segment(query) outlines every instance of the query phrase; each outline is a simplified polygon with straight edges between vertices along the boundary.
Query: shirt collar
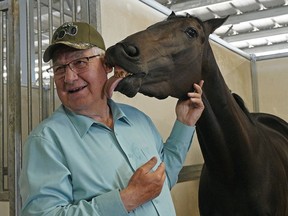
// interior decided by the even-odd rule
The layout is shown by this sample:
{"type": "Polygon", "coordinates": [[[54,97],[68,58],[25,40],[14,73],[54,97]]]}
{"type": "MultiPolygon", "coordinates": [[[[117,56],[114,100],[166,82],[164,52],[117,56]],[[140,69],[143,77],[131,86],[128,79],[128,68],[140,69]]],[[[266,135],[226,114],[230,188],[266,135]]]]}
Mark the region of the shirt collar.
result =
{"type": "Polygon", "coordinates": [[[114,125],[117,120],[118,120],[122,121],[128,124],[129,126],[130,124],[128,117],[125,114],[124,112],[117,103],[115,103],[112,99],[108,99],[108,104],[110,107],[110,108],[112,111],[114,123],[114,125]]]}
{"type": "MultiPolygon", "coordinates": [[[[93,124],[103,127],[106,127],[103,124],[89,117],[82,115],[77,114],[74,112],[68,109],[62,105],[63,109],[73,125],[81,137],[82,137],[86,134],[89,129],[93,124]]],[[[109,105],[112,112],[114,124],[118,120],[130,125],[130,123],[127,117],[123,111],[118,105],[118,104],[113,101],[112,99],[108,99],[108,105],[109,105]]]]}

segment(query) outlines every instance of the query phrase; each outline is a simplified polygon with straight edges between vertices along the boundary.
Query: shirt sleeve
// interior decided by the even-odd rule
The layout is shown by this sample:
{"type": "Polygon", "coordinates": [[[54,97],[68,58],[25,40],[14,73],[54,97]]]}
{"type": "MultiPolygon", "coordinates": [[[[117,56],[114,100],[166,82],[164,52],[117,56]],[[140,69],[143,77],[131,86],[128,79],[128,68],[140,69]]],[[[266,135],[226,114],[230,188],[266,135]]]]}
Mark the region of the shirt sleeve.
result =
{"type": "Polygon", "coordinates": [[[176,120],[173,127],[169,137],[164,145],[163,150],[163,155],[162,153],[163,160],[166,166],[166,172],[169,184],[170,184],[170,190],[177,182],[179,173],[182,168],[186,158],[187,152],[189,151],[192,141],[193,136],[195,131],[195,126],[189,126],[184,124],[177,120],[176,120]]]}
{"type": "Polygon", "coordinates": [[[65,216],[76,215],[115,216],[116,211],[118,216],[127,216],[128,214],[122,202],[119,190],[109,191],[98,196],[93,197],[89,200],[81,200],[77,203],[73,203],[73,189],[71,181],[71,174],[65,160],[65,158],[59,147],[50,141],[38,136],[31,136],[24,146],[23,157],[23,164],[19,181],[21,197],[22,197],[22,209],[21,214],[22,216],[61,215],[65,216]]]}

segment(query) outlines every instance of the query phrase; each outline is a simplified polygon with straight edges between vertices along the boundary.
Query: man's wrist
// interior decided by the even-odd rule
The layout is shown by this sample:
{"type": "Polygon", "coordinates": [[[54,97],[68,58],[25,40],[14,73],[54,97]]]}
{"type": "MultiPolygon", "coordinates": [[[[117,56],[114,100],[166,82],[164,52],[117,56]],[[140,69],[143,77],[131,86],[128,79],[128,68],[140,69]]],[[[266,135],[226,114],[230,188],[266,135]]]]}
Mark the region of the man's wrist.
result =
{"type": "Polygon", "coordinates": [[[133,193],[130,193],[132,192],[128,189],[126,188],[120,191],[120,196],[124,206],[128,212],[132,211],[133,209],[137,208],[137,205],[134,203],[135,201],[133,197],[133,193]]]}

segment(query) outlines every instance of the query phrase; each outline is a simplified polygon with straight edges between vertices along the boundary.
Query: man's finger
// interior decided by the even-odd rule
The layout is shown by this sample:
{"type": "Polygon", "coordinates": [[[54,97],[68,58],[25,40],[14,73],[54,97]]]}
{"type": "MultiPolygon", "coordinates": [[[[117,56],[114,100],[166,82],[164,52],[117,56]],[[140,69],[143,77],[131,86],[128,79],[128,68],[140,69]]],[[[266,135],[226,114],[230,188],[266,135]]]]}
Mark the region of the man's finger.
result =
{"type": "Polygon", "coordinates": [[[165,164],[162,162],[158,167],[153,174],[157,176],[158,176],[158,178],[160,182],[164,182],[164,181],[166,177],[165,168],[165,164]]]}
{"type": "Polygon", "coordinates": [[[199,85],[202,89],[204,82],[204,80],[200,80],[199,85]]]}
{"type": "Polygon", "coordinates": [[[194,87],[195,91],[193,92],[197,93],[202,94],[202,87],[204,83],[204,82],[202,79],[199,83],[199,84],[194,83],[194,87]]]}
{"type": "Polygon", "coordinates": [[[153,167],[157,164],[157,159],[156,157],[152,157],[151,159],[139,168],[141,170],[145,173],[147,173],[151,171],[153,167]]]}

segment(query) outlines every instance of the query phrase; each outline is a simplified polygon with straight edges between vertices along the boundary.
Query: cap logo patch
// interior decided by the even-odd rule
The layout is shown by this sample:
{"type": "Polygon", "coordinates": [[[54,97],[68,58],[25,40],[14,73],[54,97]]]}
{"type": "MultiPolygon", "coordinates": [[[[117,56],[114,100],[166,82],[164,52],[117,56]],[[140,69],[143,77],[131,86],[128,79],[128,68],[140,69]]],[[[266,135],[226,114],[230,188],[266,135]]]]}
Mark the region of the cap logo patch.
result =
{"type": "Polygon", "coordinates": [[[71,36],[75,36],[77,34],[78,30],[78,26],[74,25],[72,24],[74,23],[68,23],[64,25],[63,25],[61,29],[55,34],[54,39],[55,40],[60,40],[67,34],[71,36]]]}

